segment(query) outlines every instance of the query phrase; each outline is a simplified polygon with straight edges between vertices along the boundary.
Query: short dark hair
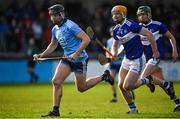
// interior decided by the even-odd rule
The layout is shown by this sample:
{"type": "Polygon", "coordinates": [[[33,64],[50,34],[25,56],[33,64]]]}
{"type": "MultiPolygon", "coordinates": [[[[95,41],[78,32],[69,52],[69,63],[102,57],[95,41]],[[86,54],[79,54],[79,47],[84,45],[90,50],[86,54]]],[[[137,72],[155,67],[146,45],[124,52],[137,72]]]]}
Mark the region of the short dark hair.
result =
{"type": "Polygon", "coordinates": [[[148,6],[140,6],[137,11],[137,15],[142,13],[149,14],[147,13],[151,14],[151,8],[148,6]]]}
{"type": "Polygon", "coordinates": [[[47,9],[53,13],[51,14],[57,14],[61,12],[64,12],[64,6],[60,4],[56,4],[52,6],[47,9]]]}

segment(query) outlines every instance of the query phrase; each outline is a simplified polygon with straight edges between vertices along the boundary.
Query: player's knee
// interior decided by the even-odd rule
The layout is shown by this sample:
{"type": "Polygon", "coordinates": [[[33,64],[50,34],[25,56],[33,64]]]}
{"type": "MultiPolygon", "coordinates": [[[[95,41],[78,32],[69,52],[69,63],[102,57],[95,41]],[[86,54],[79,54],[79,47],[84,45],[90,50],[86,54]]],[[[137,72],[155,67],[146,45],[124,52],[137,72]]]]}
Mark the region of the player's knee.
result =
{"type": "Polygon", "coordinates": [[[83,87],[78,87],[78,89],[77,87],[78,91],[82,93],[86,91],[87,90],[83,87]]]}
{"type": "Polygon", "coordinates": [[[78,91],[82,93],[86,91],[88,89],[84,86],[77,86],[78,91]]]}
{"type": "Polygon", "coordinates": [[[124,85],[123,84],[123,89],[127,91],[131,90],[132,88],[132,86],[128,84],[124,85]]]}
{"type": "Polygon", "coordinates": [[[58,85],[58,87],[61,86],[61,81],[57,80],[58,79],[53,79],[52,81],[53,85],[57,87],[58,85]]]}
{"type": "Polygon", "coordinates": [[[123,84],[118,84],[119,89],[122,91],[124,90],[123,84]]]}

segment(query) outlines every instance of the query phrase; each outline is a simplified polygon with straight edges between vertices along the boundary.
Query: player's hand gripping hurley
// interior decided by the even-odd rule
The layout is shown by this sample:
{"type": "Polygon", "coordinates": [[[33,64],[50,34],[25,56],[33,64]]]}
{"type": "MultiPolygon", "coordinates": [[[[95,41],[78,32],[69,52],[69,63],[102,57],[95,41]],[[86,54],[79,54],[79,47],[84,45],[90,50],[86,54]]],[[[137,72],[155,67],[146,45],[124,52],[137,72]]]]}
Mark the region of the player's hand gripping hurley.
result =
{"type": "Polygon", "coordinates": [[[51,60],[56,60],[67,59],[69,58],[61,57],[47,57],[45,58],[39,58],[35,59],[35,58],[32,60],[38,61],[51,60]]]}
{"type": "Polygon", "coordinates": [[[104,64],[110,63],[114,61],[118,60],[122,60],[122,58],[120,57],[116,57],[116,59],[114,60],[111,59],[113,58],[109,58],[107,57],[103,54],[99,54],[98,56],[98,60],[101,65],[106,65],[104,64]]]}
{"type": "MultiPolygon", "coordinates": [[[[58,60],[67,59],[71,59],[73,58],[62,56],[64,57],[45,57],[41,58],[37,55],[39,54],[35,54],[33,57],[35,58],[33,60],[38,62],[39,61],[52,60],[58,60]]],[[[81,55],[79,58],[83,58],[81,55]]]]}

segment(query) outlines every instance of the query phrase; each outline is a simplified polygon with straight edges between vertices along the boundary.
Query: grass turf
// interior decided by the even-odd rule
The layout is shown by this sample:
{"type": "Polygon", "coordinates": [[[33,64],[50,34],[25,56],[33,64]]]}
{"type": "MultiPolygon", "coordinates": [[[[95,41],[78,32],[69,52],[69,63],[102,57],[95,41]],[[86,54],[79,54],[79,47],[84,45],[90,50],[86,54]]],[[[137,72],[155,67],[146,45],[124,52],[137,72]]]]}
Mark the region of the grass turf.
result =
{"type": "MultiPolygon", "coordinates": [[[[84,93],[79,93],[76,89],[75,84],[63,84],[63,96],[61,106],[61,118],[180,118],[180,112],[172,112],[175,106],[174,102],[170,100],[168,96],[164,93],[162,89],[156,86],[156,91],[152,94],[146,86],[140,87],[139,89],[135,90],[135,94],[136,98],[135,102],[140,114],[130,115],[125,114],[126,111],[128,111],[128,108],[118,89],[118,103],[109,103],[109,101],[112,97],[111,87],[107,84],[102,83],[84,93]]],[[[0,118],[40,118],[41,114],[45,114],[52,109],[52,84],[32,84],[34,85],[26,84],[18,85],[0,85],[0,118]]],[[[180,83],[176,83],[175,86],[176,93],[180,98],[180,83]]]]}

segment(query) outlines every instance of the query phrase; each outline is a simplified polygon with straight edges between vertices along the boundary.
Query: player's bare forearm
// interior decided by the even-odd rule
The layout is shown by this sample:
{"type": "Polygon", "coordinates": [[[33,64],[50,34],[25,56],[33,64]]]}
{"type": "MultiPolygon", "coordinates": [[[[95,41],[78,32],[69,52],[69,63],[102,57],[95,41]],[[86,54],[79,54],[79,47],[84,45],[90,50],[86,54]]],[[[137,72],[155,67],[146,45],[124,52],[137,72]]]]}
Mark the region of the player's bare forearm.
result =
{"type": "Polygon", "coordinates": [[[81,31],[77,36],[78,38],[82,40],[80,47],[77,49],[76,53],[79,54],[82,50],[86,49],[86,48],[89,44],[91,40],[90,39],[88,35],[83,31],[81,31]]]}
{"type": "Polygon", "coordinates": [[[154,38],[152,34],[148,34],[147,37],[147,38],[149,41],[151,45],[152,50],[153,52],[157,52],[158,51],[156,41],[155,42],[154,38]]]}
{"type": "Polygon", "coordinates": [[[171,37],[173,38],[169,39],[171,44],[173,53],[176,53],[177,55],[177,50],[176,41],[174,37],[171,37]]]}
{"type": "MultiPolygon", "coordinates": [[[[105,52],[106,57],[110,57],[109,53],[107,52],[105,52]]],[[[109,49],[108,49],[109,51],[111,50],[109,49]]]]}
{"type": "Polygon", "coordinates": [[[116,56],[118,52],[118,47],[119,41],[115,40],[113,43],[111,53],[112,51],[113,56],[116,56]]]}
{"type": "Polygon", "coordinates": [[[168,31],[163,35],[169,39],[172,47],[172,54],[173,62],[176,62],[178,56],[179,56],[177,51],[176,40],[174,36],[168,31]]]}
{"type": "Polygon", "coordinates": [[[82,41],[80,46],[76,52],[77,53],[79,54],[82,50],[86,49],[87,45],[88,47],[89,41],[82,41]]]}
{"type": "Polygon", "coordinates": [[[170,40],[171,45],[173,49],[173,52],[177,52],[176,40],[174,36],[168,31],[163,35],[166,37],[170,40]]]}
{"type": "Polygon", "coordinates": [[[51,42],[48,46],[45,51],[40,54],[41,56],[39,57],[45,57],[52,53],[57,47],[58,46],[58,42],[54,41],[51,41],[51,42]]]}

